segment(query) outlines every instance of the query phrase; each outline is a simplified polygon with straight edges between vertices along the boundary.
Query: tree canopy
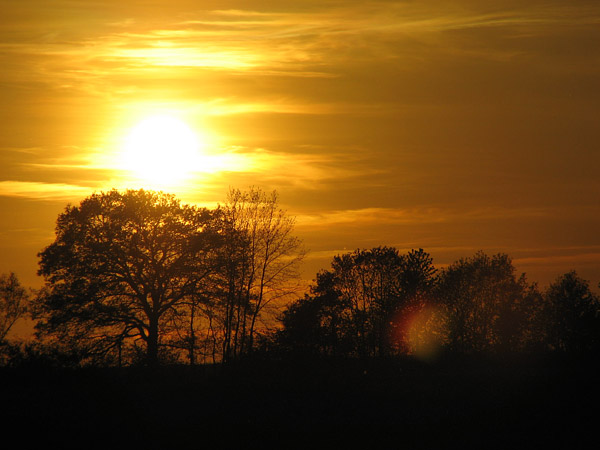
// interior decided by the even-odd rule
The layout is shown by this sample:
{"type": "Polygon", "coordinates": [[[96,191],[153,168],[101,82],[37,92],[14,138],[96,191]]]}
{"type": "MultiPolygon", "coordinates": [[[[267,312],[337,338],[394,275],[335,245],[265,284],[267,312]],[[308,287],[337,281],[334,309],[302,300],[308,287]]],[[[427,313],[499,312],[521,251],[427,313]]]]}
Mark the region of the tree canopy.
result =
{"type": "Polygon", "coordinates": [[[436,301],[444,307],[447,319],[448,344],[454,351],[467,352],[495,351],[522,346],[536,319],[536,309],[542,306],[534,286],[529,286],[524,275],[517,277],[511,260],[507,254],[488,255],[480,251],[473,256],[456,261],[441,272],[436,289],[436,301]]]}
{"type": "Polygon", "coordinates": [[[400,353],[406,345],[402,317],[423,308],[434,283],[436,270],[433,266],[431,257],[421,249],[402,254],[392,247],[377,247],[369,250],[359,250],[334,257],[330,269],[319,272],[309,295],[286,311],[283,317],[284,329],[280,337],[290,345],[298,345],[308,351],[322,351],[334,355],[380,356],[400,353]]]}
{"type": "Polygon", "coordinates": [[[105,193],[94,194],[82,201],[79,206],[67,206],[57,221],[55,241],[41,252],[39,273],[45,277],[46,287],[39,296],[37,305],[38,331],[43,334],[52,334],[75,343],[91,355],[101,355],[120,350],[124,341],[141,342],[145,345],[147,360],[152,364],[157,363],[160,339],[169,331],[169,322],[177,312],[179,305],[203,290],[203,283],[214,269],[212,259],[219,240],[214,214],[209,210],[181,204],[173,195],[142,190],[121,192],[115,190],[105,193]]]}
{"type": "Polygon", "coordinates": [[[294,222],[279,206],[276,191],[269,195],[256,187],[246,191],[232,190],[226,203],[211,210],[183,204],[172,195],[144,190],[113,191],[91,195],[76,206],[69,205],[57,220],[55,241],[41,252],[39,274],[44,276],[46,284],[37,296],[35,312],[38,335],[78,349],[86,357],[121,361],[125,349],[129,360],[136,355],[154,366],[167,352],[176,359],[185,353],[192,365],[201,357],[216,362],[237,358],[252,351],[258,331],[274,320],[274,306],[297,290],[297,269],[303,255],[300,241],[292,234],[294,222]]]}
{"type": "Polygon", "coordinates": [[[600,349],[600,297],[592,292],[587,281],[579,277],[575,271],[571,271],[557,278],[548,288],[546,292],[547,303],[545,308],[546,320],[549,324],[548,336],[550,345],[556,350],[578,353],[593,350],[600,349]]]}
{"type": "Polygon", "coordinates": [[[434,267],[431,257],[421,249],[402,254],[390,247],[378,247],[368,250],[358,250],[334,257],[330,269],[319,272],[309,294],[289,306],[282,315],[283,330],[277,335],[282,348],[302,353],[336,356],[357,356],[366,357],[409,354],[429,360],[442,350],[456,354],[504,354],[528,351],[590,352],[600,349],[600,298],[591,291],[587,282],[571,272],[560,277],[544,292],[540,292],[535,283],[530,284],[523,273],[519,277],[510,257],[505,254],[488,255],[481,251],[468,258],[463,258],[438,271],[434,267]]]}
{"type": "Polygon", "coordinates": [[[268,194],[257,188],[251,188],[247,191],[231,189],[225,204],[220,207],[224,224],[225,238],[221,255],[223,260],[222,285],[222,297],[220,315],[222,352],[224,360],[228,360],[253,350],[256,333],[262,319],[270,315],[270,308],[298,291],[300,287],[297,281],[299,265],[304,255],[300,240],[292,234],[294,222],[278,204],[277,192],[268,194]]]}

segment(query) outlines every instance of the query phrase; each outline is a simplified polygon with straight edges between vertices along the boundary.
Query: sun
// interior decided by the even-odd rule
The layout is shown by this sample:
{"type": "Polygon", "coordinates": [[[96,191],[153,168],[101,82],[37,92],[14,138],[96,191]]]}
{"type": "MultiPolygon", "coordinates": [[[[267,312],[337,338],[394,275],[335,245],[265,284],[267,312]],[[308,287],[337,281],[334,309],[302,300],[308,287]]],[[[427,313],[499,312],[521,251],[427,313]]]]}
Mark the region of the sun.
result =
{"type": "Polygon", "coordinates": [[[139,181],[157,188],[167,187],[180,184],[190,177],[198,164],[202,143],[197,135],[186,123],[179,119],[168,115],[157,115],[145,119],[138,123],[126,137],[122,157],[122,167],[133,174],[139,181]]]}

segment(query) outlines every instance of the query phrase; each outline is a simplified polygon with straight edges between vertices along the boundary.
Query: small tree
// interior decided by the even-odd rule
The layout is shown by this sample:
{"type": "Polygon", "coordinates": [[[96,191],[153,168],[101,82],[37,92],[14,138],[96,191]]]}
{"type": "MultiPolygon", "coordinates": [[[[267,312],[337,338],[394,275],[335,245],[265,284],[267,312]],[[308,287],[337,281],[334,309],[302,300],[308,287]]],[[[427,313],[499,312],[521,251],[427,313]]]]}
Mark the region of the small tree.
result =
{"type": "MultiPolygon", "coordinates": [[[[225,241],[220,253],[222,282],[221,286],[222,308],[221,314],[222,338],[222,354],[225,361],[252,351],[259,324],[269,322],[269,308],[276,312],[282,301],[299,291],[298,276],[299,265],[304,256],[301,241],[293,235],[294,221],[278,204],[278,197],[275,191],[268,194],[257,188],[253,187],[246,191],[230,189],[226,203],[219,210],[223,223],[225,241]]],[[[273,319],[276,314],[270,314],[273,319]]]]}
{"type": "Polygon", "coordinates": [[[448,321],[448,337],[451,348],[459,352],[477,352],[491,350],[501,350],[516,349],[527,334],[534,309],[531,304],[537,300],[534,286],[528,286],[524,275],[517,279],[511,259],[506,254],[498,254],[491,257],[482,252],[477,252],[473,257],[459,260],[442,271],[437,288],[437,300],[445,309],[448,321]]]}
{"type": "Polygon", "coordinates": [[[288,306],[284,311],[281,318],[283,328],[278,332],[277,339],[279,344],[283,349],[297,354],[314,356],[323,355],[336,357],[349,355],[355,352],[356,341],[353,331],[353,325],[350,302],[339,294],[335,286],[334,274],[329,271],[322,271],[317,274],[316,284],[311,287],[310,294],[288,306]]]}
{"type": "Polygon", "coordinates": [[[574,270],[557,278],[548,288],[545,293],[546,305],[545,314],[549,343],[552,349],[566,352],[577,353],[600,349],[600,298],[590,290],[588,281],[579,278],[574,270]]]}
{"type": "Polygon", "coordinates": [[[83,200],[79,206],[69,206],[58,216],[55,241],[40,253],[40,274],[46,278],[46,286],[36,300],[37,329],[40,335],[51,335],[84,348],[90,356],[121,355],[123,347],[129,343],[135,348],[141,341],[147,363],[157,364],[162,337],[170,333],[173,316],[183,309],[193,296],[202,291],[203,284],[213,270],[213,256],[219,240],[212,213],[208,210],[182,204],[171,195],[143,190],[120,192],[114,190],[106,193],[95,194],[83,200]]]}
{"type": "Polygon", "coordinates": [[[4,274],[0,275],[0,342],[4,341],[7,335],[17,320],[24,316],[28,310],[28,306],[29,296],[25,288],[22,287],[16,275],[12,272],[7,275],[4,274]]]}

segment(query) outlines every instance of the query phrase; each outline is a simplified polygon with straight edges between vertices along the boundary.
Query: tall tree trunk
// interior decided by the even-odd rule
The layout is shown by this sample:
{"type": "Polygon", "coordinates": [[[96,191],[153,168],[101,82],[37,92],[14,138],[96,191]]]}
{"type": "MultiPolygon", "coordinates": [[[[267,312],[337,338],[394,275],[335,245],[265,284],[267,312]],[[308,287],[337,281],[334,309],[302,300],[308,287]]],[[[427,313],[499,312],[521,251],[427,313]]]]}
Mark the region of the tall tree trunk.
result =
{"type": "Polygon", "coordinates": [[[156,367],[158,364],[158,318],[150,318],[149,322],[147,345],[147,364],[152,367],[156,367]]]}
{"type": "Polygon", "coordinates": [[[188,352],[189,352],[189,362],[191,366],[195,365],[195,353],[196,339],[194,326],[195,312],[195,305],[194,301],[192,301],[190,317],[190,336],[188,352]]]}
{"type": "Polygon", "coordinates": [[[267,262],[269,258],[269,246],[267,242],[267,244],[264,257],[264,261],[262,265],[260,277],[258,298],[257,298],[255,310],[254,309],[252,316],[249,337],[249,352],[252,352],[254,344],[254,333],[256,321],[261,308],[263,299],[265,283],[265,279],[267,267],[267,262]]]}

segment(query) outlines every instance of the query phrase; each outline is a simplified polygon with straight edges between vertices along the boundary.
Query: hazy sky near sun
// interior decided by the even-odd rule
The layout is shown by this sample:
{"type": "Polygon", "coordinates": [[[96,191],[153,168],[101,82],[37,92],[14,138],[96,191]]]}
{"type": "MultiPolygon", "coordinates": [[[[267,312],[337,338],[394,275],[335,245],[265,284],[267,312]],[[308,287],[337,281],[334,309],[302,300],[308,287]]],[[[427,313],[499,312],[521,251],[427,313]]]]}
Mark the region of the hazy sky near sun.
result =
{"type": "Polygon", "coordinates": [[[404,250],[423,247],[439,266],[481,250],[511,254],[518,269],[543,284],[572,268],[596,285],[600,279],[600,4],[596,1],[326,1],[212,1],[190,0],[148,1],[0,0],[0,272],[14,271],[28,285],[38,285],[36,253],[52,241],[55,219],[68,202],[75,203],[95,191],[138,186],[154,188],[134,180],[118,163],[126,137],[139,122],[157,113],[181,118],[204,141],[203,153],[219,164],[199,169],[170,191],[187,201],[210,205],[224,201],[228,187],[278,189],[283,206],[297,218],[297,232],[310,251],[305,271],[308,279],[336,253],[386,244],[404,250]]]}

